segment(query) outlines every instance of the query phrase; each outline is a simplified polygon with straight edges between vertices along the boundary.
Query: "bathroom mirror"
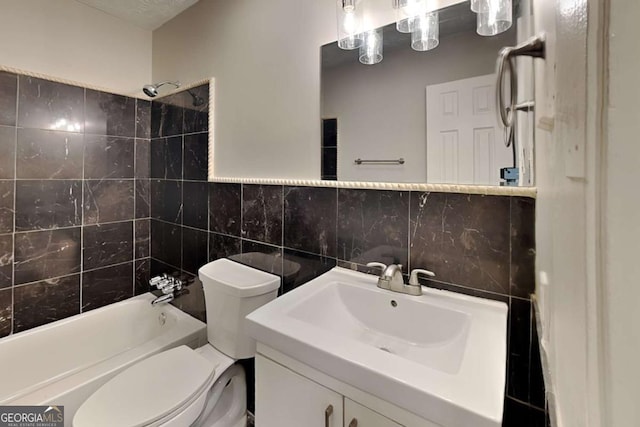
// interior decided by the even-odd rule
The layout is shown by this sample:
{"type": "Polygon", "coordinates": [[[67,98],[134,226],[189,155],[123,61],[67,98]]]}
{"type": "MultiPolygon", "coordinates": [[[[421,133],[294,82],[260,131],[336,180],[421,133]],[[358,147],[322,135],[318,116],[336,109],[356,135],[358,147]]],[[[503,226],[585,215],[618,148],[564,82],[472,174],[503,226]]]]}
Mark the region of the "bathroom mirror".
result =
{"type": "MultiPolygon", "coordinates": [[[[504,185],[500,169],[518,167],[518,176],[512,180],[511,185],[533,186],[532,166],[533,156],[533,112],[519,112],[515,143],[507,148],[505,131],[497,119],[495,88],[496,83],[495,66],[499,49],[517,44],[518,26],[517,14],[514,10],[513,27],[498,36],[484,37],[476,34],[476,17],[468,1],[438,10],[439,44],[433,50],[417,51],[412,49],[411,34],[397,32],[395,22],[381,28],[383,42],[382,61],[374,65],[360,64],[358,50],[341,50],[336,42],[322,46],[321,101],[322,134],[320,151],[322,158],[322,180],[495,185],[504,185]]],[[[518,75],[521,90],[519,102],[531,92],[531,75],[526,69],[518,75]]]]}

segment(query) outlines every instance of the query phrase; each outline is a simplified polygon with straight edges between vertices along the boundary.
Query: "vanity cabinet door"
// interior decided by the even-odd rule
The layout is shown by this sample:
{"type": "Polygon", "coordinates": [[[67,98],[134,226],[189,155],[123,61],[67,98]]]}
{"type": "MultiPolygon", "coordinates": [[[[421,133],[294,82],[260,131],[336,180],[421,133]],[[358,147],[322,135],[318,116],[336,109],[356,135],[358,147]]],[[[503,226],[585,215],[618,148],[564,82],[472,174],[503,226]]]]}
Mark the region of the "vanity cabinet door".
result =
{"type": "Polygon", "coordinates": [[[355,402],[346,398],[344,400],[344,427],[402,427],[401,425],[355,402]]]}
{"type": "Polygon", "coordinates": [[[256,355],[256,427],[343,427],[343,396],[295,373],[288,369],[260,355],[256,355]]]}

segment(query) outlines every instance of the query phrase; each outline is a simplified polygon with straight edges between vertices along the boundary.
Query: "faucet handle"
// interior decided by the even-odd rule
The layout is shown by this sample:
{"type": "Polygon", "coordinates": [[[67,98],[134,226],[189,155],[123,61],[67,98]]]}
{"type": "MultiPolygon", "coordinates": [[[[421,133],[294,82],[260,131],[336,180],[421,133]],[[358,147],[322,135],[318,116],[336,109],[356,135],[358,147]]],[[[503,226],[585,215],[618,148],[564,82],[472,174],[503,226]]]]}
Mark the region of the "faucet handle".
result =
{"type": "Polygon", "coordinates": [[[377,267],[381,269],[381,274],[386,270],[387,266],[386,264],[379,262],[370,262],[365,265],[368,267],[377,267]]]}
{"type": "Polygon", "coordinates": [[[416,286],[420,286],[419,280],[418,279],[418,275],[421,274],[432,277],[436,276],[435,275],[435,273],[431,271],[423,269],[413,269],[411,273],[409,281],[409,285],[416,286]]]}
{"type": "Polygon", "coordinates": [[[159,276],[153,277],[149,282],[150,286],[155,287],[160,290],[165,294],[169,294],[176,290],[180,290],[183,286],[183,281],[179,279],[169,275],[165,273],[159,276]]]}
{"type": "Polygon", "coordinates": [[[149,280],[149,285],[152,286],[158,287],[160,283],[164,278],[163,276],[155,276],[149,280]]]}

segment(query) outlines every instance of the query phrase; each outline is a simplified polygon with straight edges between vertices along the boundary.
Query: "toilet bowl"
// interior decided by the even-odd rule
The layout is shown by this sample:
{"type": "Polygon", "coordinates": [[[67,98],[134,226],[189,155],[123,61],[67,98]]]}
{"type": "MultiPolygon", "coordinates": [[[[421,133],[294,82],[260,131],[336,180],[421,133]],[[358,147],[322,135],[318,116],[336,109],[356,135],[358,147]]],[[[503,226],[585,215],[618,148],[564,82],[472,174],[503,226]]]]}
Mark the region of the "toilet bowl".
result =
{"type": "Polygon", "coordinates": [[[136,364],[117,375],[97,390],[80,406],[73,419],[73,427],[244,427],[246,423],[246,382],[243,368],[234,362],[255,356],[255,341],[245,333],[244,320],[245,316],[276,297],[280,282],[278,277],[226,259],[220,259],[203,266],[198,272],[203,285],[206,307],[208,344],[194,350],[185,346],[177,347],[155,355],[136,364]]]}

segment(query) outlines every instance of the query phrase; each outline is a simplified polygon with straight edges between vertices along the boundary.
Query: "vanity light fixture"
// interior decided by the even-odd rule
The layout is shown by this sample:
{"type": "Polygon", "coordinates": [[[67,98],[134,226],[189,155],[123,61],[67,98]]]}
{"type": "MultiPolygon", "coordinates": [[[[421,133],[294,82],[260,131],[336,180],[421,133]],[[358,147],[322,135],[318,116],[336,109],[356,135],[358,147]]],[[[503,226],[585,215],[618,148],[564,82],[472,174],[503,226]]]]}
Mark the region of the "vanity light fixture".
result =
{"type": "Polygon", "coordinates": [[[438,12],[431,12],[416,17],[414,25],[415,25],[411,39],[411,48],[417,51],[427,51],[436,48],[439,44],[439,19],[438,12]]]}
{"type": "Polygon", "coordinates": [[[393,6],[396,11],[396,29],[402,33],[412,33],[415,27],[415,24],[417,17],[423,15],[426,11],[426,0],[393,0],[393,6]]]}
{"type": "Polygon", "coordinates": [[[482,36],[493,36],[506,31],[512,26],[513,15],[512,4],[512,0],[479,0],[479,10],[477,17],[477,33],[482,36]],[[484,3],[486,3],[486,9],[484,3]]]}
{"type": "Polygon", "coordinates": [[[359,60],[362,64],[369,65],[373,65],[382,61],[383,57],[383,35],[382,28],[375,29],[364,32],[364,41],[359,51],[359,60]]]}
{"type": "Polygon", "coordinates": [[[352,50],[361,47],[363,43],[362,24],[362,8],[360,4],[363,0],[337,0],[337,9],[338,45],[341,49],[348,50],[352,50]]]}
{"type": "MultiPolygon", "coordinates": [[[[381,62],[383,58],[383,34],[382,29],[364,30],[364,21],[363,4],[366,0],[336,0],[338,35],[338,47],[345,50],[359,49],[359,62],[366,65],[372,65],[381,62]]],[[[411,48],[417,51],[429,51],[439,46],[439,13],[430,9],[431,5],[426,3],[430,0],[392,0],[392,5],[396,12],[396,28],[399,32],[411,34],[411,48]]],[[[513,18],[513,0],[470,0],[471,10],[477,13],[477,33],[482,36],[493,36],[506,31],[512,26],[513,18]]]]}

